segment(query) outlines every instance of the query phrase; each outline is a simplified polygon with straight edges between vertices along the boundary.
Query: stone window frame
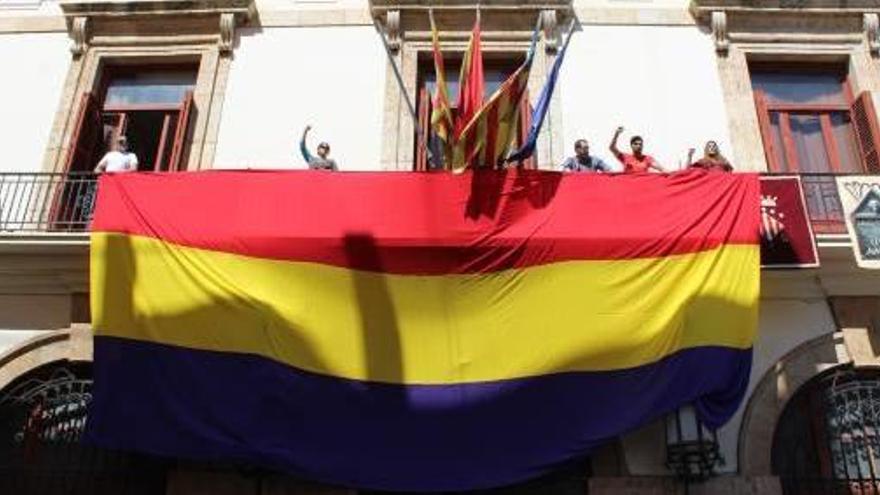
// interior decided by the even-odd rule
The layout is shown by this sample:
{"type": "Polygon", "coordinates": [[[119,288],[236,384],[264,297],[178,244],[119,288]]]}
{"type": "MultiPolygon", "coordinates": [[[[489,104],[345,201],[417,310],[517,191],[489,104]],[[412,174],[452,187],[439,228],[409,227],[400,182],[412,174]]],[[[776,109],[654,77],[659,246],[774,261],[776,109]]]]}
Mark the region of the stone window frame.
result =
{"type": "Polygon", "coordinates": [[[880,47],[877,41],[877,25],[878,13],[875,8],[854,5],[847,8],[813,6],[811,1],[802,2],[802,8],[788,8],[783,5],[752,7],[748,1],[695,0],[692,5],[692,15],[711,30],[717,54],[717,64],[727,111],[727,116],[735,162],[741,170],[764,172],[768,170],[751,82],[749,62],[771,62],[836,63],[846,66],[854,97],[867,90],[872,93],[876,108],[880,108],[880,47]]]}
{"type": "MultiPolygon", "coordinates": [[[[381,170],[414,171],[416,127],[403,97],[408,97],[414,106],[417,102],[419,60],[432,56],[431,34],[427,25],[428,11],[426,7],[410,2],[389,4],[386,9],[385,1],[373,1],[373,17],[388,38],[393,59],[400,71],[407,94],[402,95],[390,61],[386,61],[386,80],[383,100],[381,170]]],[[[485,54],[525,54],[530,46],[532,31],[519,29],[509,30],[500,29],[489,24],[493,16],[516,19],[517,24],[534,25],[540,15],[541,31],[528,84],[529,99],[535,103],[558,53],[562,28],[570,21],[571,15],[568,4],[563,1],[550,1],[540,7],[522,6],[511,0],[491,0],[480,4],[482,23],[482,49],[485,54]],[[546,8],[558,2],[560,9],[546,8]]],[[[539,169],[553,169],[564,157],[561,102],[561,88],[557,87],[539,137],[535,153],[539,169]]],[[[454,11],[457,20],[450,25],[437,20],[441,49],[447,55],[463,52],[466,48],[472,24],[476,16],[477,2],[449,5],[439,2],[435,10],[435,15],[442,11],[454,11]]]]}
{"type": "Polygon", "coordinates": [[[69,67],[43,159],[43,172],[64,172],[72,138],[75,132],[77,112],[84,93],[97,90],[105,67],[112,65],[150,65],[182,63],[198,63],[198,70],[194,90],[194,116],[191,121],[180,170],[198,170],[212,167],[220,124],[220,116],[235,43],[235,27],[251,18],[254,8],[253,0],[222,0],[207,8],[197,1],[182,0],[173,4],[154,3],[148,0],[134,0],[117,3],[70,2],[63,4],[71,43],[72,62],[69,67]],[[165,27],[169,22],[173,29],[165,27]]]}

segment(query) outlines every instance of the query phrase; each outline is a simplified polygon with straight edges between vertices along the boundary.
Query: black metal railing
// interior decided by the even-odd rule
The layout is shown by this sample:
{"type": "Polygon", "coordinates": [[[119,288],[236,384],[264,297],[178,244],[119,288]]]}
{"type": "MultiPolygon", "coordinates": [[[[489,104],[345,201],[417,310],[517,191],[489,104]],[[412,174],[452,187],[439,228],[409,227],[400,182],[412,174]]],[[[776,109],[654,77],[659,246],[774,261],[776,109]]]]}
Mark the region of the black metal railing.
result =
{"type": "MultiPolygon", "coordinates": [[[[56,173],[15,173],[0,173],[0,232],[79,232],[87,230],[93,213],[97,188],[97,175],[90,172],[56,173]]],[[[809,216],[816,233],[846,233],[843,209],[839,198],[834,174],[824,173],[800,173],[809,216]]]]}
{"type": "Polygon", "coordinates": [[[97,176],[89,172],[55,173],[0,173],[0,233],[9,232],[77,232],[87,230],[93,212],[97,188],[97,176]]]}

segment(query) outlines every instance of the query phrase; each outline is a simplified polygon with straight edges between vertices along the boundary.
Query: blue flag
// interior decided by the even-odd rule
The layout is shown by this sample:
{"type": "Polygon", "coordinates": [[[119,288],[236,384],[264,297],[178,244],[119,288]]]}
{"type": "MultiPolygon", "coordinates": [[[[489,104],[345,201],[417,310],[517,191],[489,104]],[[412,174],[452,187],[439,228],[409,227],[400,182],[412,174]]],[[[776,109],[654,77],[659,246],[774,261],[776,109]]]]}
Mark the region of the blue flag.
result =
{"type": "Polygon", "coordinates": [[[526,142],[516,151],[507,158],[507,162],[528,159],[534,152],[538,135],[544,120],[546,116],[566,50],[575,29],[575,20],[573,20],[568,32],[564,44],[557,57],[535,107],[532,114],[531,124],[526,142]]]}

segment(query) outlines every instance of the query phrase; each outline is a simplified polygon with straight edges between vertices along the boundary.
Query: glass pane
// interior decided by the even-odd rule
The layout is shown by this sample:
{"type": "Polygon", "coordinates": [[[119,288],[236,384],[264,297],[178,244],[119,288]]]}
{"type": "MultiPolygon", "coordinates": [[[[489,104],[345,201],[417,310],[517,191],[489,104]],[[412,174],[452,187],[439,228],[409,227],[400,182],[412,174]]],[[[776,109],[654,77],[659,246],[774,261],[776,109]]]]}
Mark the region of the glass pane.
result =
{"type": "Polygon", "coordinates": [[[780,124],[780,114],[777,112],[770,112],[771,130],[775,156],[782,172],[789,172],[791,169],[786,159],[784,151],[784,146],[780,124]]]}
{"type": "Polygon", "coordinates": [[[834,137],[840,157],[841,172],[848,173],[859,173],[863,172],[863,168],[854,130],[852,124],[849,112],[833,112],[830,115],[834,137]]]}
{"type": "Polygon", "coordinates": [[[807,173],[820,173],[832,171],[829,161],[822,132],[820,119],[818,115],[812,114],[790,114],[790,127],[797,157],[799,171],[807,173]]]}
{"type": "MultiPolygon", "coordinates": [[[[486,100],[494,93],[509,76],[514,70],[505,70],[484,68],[484,92],[486,100]]],[[[447,89],[450,100],[450,104],[454,107],[456,105],[459,88],[459,81],[460,69],[457,67],[453,67],[445,67],[447,83],[447,89]]],[[[436,87],[436,76],[431,65],[431,69],[425,75],[425,85],[432,97],[435,93],[436,87]]]]}
{"type": "Polygon", "coordinates": [[[105,105],[144,104],[177,104],[181,102],[186,92],[194,87],[196,76],[195,70],[179,70],[175,71],[152,71],[122,75],[115,77],[110,81],[105,99],[105,105]]]}
{"type": "Polygon", "coordinates": [[[843,77],[835,72],[752,72],[751,77],[753,89],[760,89],[764,91],[769,103],[806,104],[847,104],[843,89],[843,77]]]}

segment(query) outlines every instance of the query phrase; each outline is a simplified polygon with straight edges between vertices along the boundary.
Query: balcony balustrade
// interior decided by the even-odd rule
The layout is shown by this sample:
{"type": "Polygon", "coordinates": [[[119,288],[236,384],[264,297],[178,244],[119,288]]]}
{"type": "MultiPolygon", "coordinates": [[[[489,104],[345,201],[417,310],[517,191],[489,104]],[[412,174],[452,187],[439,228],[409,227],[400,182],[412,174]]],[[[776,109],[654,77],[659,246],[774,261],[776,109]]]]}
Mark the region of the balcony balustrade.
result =
{"type": "MultiPolygon", "coordinates": [[[[63,173],[32,173],[6,172],[0,174],[0,235],[7,233],[69,232],[75,233],[87,231],[95,204],[97,188],[97,175],[87,172],[63,173]]],[[[816,234],[846,234],[846,229],[843,211],[833,174],[800,174],[810,218],[816,234]]]]}

